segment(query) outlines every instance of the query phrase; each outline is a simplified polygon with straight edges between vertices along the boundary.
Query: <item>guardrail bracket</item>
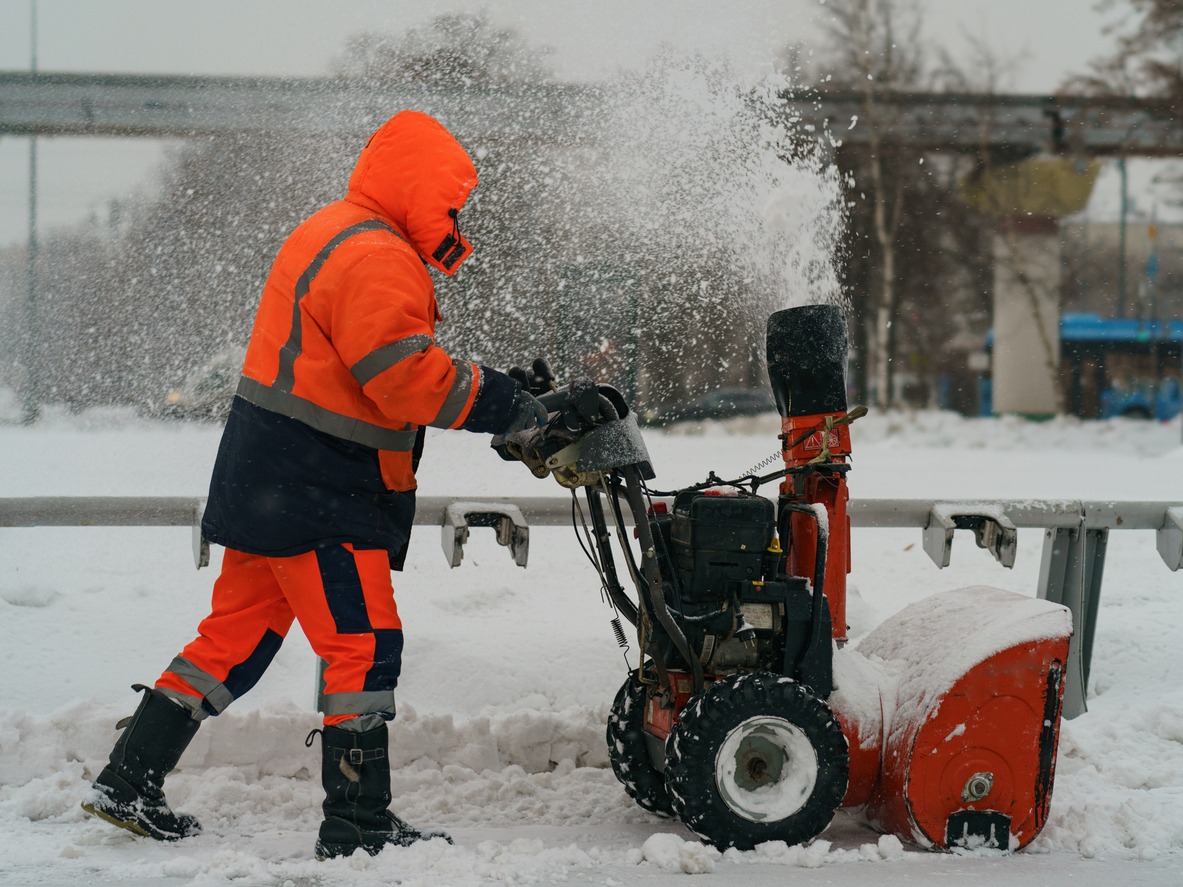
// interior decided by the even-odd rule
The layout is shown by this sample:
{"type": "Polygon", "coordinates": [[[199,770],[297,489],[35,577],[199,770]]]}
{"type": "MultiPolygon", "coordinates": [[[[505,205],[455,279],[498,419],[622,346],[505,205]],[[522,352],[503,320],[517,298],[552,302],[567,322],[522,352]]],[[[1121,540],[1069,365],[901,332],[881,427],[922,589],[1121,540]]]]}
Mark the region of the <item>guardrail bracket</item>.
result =
{"type": "Polygon", "coordinates": [[[923,546],[925,551],[938,567],[943,568],[950,565],[952,544],[955,529],[972,530],[978,547],[987,549],[999,563],[1008,568],[1013,568],[1017,547],[1017,529],[1001,507],[990,505],[975,506],[955,505],[948,503],[935,503],[930,510],[928,519],[923,531],[923,546]]]}
{"type": "Polygon", "coordinates": [[[490,527],[495,530],[498,544],[509,548],[514,561],[520,568],[527,565],[529,542],[529,529],[521,510],[513,504],[496,502],[472,502],[456,501],[447,505],[444,510],[442,532],[442,545],[445,557],[451,568],[459,567],[463,557],[463,546],[468,540],[471,527],[490,527]]]}

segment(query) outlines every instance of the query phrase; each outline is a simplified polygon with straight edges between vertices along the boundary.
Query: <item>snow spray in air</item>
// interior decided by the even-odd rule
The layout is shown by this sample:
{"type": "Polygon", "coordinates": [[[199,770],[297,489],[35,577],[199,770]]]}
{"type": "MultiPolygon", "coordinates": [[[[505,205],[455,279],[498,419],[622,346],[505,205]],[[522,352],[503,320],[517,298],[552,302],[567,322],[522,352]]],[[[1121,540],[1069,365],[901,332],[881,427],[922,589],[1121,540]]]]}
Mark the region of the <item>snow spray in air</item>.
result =
{"type": "Polygon", "coordinates": [[[592,132],[594,145],[565,168],[580,197],[576,204],[583,231],[600,231],[596,248],[575,258],[573,263],[602,269],[608,265],[631,280],[642,310],[624,311],[610,301],[578,325],[593,346],[608,351],[614,341],[636,342],[646,400],[712,387],[763,387],[763,324],[775,309],[806,304],[843,304],[835,262],[845,217],[837,169],[826,163],[822,147],[778,96],[789,84],[777,76],[757,85],[741,81],[726,69],[705,59],[662,59],[643,73],[623,77],[604,90],[592,132]]]}
{"type": "MultiPolygon", "coordinates": [[[[698,254],[730,256],[730,272],[764,295],[777,294],[770,308],[838,300],[839,288],[833,262],[844,219],[837,170],[825,164],[819,144],[800,129],[800,122],[778,96],[790,84],[778,75],[756,84],[742,82],[704,59],[656,62],[658,70],[626,80],[617,87],[602,126],[611,132],[606,141],[615,148],[610,166],[616,185],[605,195],[633,231],[660,229],[662,247],[670,237],[683,247],[675,254],[691,261],[698,254]]],[[[651,261],[661,264],[661,256],[649,255],[651,261]]]]}

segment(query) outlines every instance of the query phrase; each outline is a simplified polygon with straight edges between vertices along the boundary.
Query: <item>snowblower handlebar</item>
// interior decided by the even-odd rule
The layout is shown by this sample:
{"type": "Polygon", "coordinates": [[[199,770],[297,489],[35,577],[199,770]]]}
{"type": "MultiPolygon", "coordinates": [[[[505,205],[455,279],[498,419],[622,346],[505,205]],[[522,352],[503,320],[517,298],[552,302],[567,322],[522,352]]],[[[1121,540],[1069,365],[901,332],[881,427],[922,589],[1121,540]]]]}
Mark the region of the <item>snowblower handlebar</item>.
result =
{"type": "Polygon", "coordinates": [[[510,375],[537,397],[548,413],[548,420],[543,428],[493,437],[492,446],[504,460],[523,462],[537,478],[552,474],[561,485],[573,488],[599,484],[602,472],[634,465],[645,480],[654,476],[646,449],[634,416],[620,392],[612,386],[599,384],[588,378],[578,378],[560,387],[545,360],[536,359],[530,373],[519,367],[510,370],[510,375]]]}

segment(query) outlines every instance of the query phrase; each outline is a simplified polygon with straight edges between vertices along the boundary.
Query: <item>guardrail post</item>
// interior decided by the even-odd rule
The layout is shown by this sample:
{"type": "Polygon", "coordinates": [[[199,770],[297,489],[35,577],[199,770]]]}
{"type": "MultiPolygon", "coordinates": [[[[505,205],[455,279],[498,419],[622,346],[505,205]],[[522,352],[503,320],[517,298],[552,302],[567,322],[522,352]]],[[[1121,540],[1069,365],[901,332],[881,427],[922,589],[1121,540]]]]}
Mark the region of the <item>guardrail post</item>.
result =
{"type": "Polygon", "coordinates": [[[1061,604],[1069,609],[1072,615],[1074,635],[1070,645],[1069,659],[1066,668],[1063,714],[1065,718],[1073,718],[1087,711],[1086,695],[1109,528],[1087,528],[1081,527],[1056,527],[1046,530],[1040,573],[1038,597],[1061,604]]]}
{"type": "Polygon", "coordinates": [[[1172,571],[1176,571],[1183,567],[1183,506],[1173,506],[1166,510],[1162,526],[1156,532],[1157,549],[1164,562],[1172,571]]]}
{"type": "Polygon", "coordinates": [[[203,535],[201,526],[207,499],[202,498],[197,500],[194,510],[194,518],[192,528],[192,540],[194,560],[196,568],[200,569],[209,565],[210,559],[210,546],[208,541],[203,535]]]}

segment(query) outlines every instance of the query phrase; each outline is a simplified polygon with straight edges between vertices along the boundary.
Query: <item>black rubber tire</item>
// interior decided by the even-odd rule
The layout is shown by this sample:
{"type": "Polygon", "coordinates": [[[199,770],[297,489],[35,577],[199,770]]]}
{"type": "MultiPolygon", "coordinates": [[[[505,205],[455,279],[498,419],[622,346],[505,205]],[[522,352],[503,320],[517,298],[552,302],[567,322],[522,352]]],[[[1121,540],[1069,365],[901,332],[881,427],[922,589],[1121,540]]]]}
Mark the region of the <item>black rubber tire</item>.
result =
{"type": "Polygon", "coordinates": [[[657,815],[671,817],[673,812],[664,776],[655,766],[649,752],[643,728],[645,689],[639,679],[637,671],[632,671],[615,698],[609,715],[606,736],[610,762],[614,773],[629,796],[642,808],[657,815]]]}
{"type": "Polygon", "coordinates": [[[828,705],[803,684],[768,673],[752,673],[721,680],[688,702],[667,742],[666,786],[675,814],[701,838],[721,849],[735,847],[744,851],[767,841],[783,841],[791,845],[811,840],[828,826],[846,791],[849,775],[849,752],[846,738],[828,705]]]}

